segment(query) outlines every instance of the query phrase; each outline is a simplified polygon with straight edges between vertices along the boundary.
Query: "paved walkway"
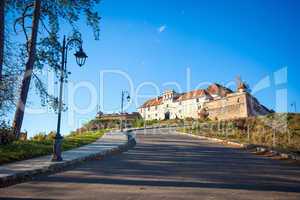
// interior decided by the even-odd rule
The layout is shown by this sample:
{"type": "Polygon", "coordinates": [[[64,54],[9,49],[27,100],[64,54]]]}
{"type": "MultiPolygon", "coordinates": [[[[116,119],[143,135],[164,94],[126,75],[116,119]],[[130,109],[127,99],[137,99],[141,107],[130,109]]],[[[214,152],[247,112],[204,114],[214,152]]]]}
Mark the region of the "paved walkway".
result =
{"type": "Polygon", "coordinates": [[[51,155],[30,159],[9,164],[0,166],[0,183],[5,181],[9,179],[13,179],[17,176],[28,176],[32,174],[37,174],[43,172],[49,171],[49,169],[62,166],[63,167],[79,161],[94,157],[95,156],[104,155],[114,150],[118,149],[119,146],[127,143],[127,136],[122,133],[106,133],[102,138],[91,144],[80,147],[72,150],[66,151],[62,153],[63,162],[51,162],[51,155]]]}
{"type": "Polygon", "coordinates": [[[39,178],[33,181],[5,188],[0,189],[0,198],[5,199],[98,199],[104,200],[131,199],[145,200],[156,199],[164,200],[171,199],[227,199],[231,200],[238,199],[253,199],[257,200],[266,199],[300,199],[300,169],[299,165],[254,155],[236,148],[227,147],[214,143],[181,135],[167,135],[159,133],[151,134],[149,129],[146,135],[137,133],[138,143],[135,148],[124,153],[101,160],[89,161],[71,170],[39,178]]]}

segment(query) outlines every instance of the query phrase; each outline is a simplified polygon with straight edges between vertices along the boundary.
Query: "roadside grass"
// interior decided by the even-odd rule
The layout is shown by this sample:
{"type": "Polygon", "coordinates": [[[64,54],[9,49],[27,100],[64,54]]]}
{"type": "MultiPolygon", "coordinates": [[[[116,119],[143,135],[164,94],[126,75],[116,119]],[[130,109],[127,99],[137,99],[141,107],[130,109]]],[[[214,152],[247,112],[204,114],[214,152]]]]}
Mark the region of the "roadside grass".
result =
{"type": "Polygon", "coordinates": [[[252,117],[241,119],[230,120],[222,121],[211,121],[196,123],[192,126],[179,128],[177,130],[182,132],[209,137],[228,140],[231,141],[246,144],[251,144],[263,146],[278,150],[282,152],[289,152],[300,153],[300,114],[288,113],[274,113],[269,115],[256,117],[252,117]]]}
{"type": "MultiPolygon", "coordinates": [[[[15,141],[9,144],[5,145],[0,145],[0,165],[3,164],[32,158],[45,155],[50,155],[53,151],[53,139],[48,138],[41,141],[32,140],[20,141],[15,141]]],[[[102,137],[104,133],[108,131],[106,128],[101,130],[93,131],[89,131],[81,133],[72,134],[65,136],[62,145],[63,152],[64,151],[72,149],[85,145],[89,144],[93,142],[102,137]]]]}

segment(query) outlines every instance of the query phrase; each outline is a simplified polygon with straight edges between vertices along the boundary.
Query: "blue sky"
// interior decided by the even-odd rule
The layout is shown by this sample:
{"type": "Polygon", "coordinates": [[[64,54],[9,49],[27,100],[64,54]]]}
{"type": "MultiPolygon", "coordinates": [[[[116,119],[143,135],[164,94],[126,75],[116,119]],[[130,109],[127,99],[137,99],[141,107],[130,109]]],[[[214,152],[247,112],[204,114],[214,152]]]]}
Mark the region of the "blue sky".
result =
{"type": "MultiPolygon", "coordinates": [[[[290,103],[296,101],[300,109],[300,87],[298,83],[300,42],[299,15],[300,1],[294,0],[188,0],[184,1],[166,0],[130,0],[126,1],[112,0],[103,0],[97,8],[102,16],[101,24],[100,41],[95,41],[91,32],[82,21],[79,25],[83,34],[84,48],[89,57],[85,66],[80,68],[75,64],[75,59],[69,56],[68,67],[72,72],[69,83],[74,89],[65,89],[65,99],[70,98],[80,108],[85,108],[95,101],[107,112],[116,112],[120,110],[120,97],[122,88],[131,91],[133,99],[126,111],[135,111],[137,106],[141,104],[145,98],[138,97],[136,103],[136,94],[154,96],[158,95],[157,88],[160,92],[168,88],[173,88],[180,92],[195,89],[199,84],[205,87],[207,83],[216,82],[227,85],[234,89],[233,82],[238,74],[253,88],[258,85],[265,86],[254,94],[262,104],[277,111],[291,111],[290,103]],[[132,81],[133,87],[131,87],[128,78],[132,81]],[[285,99],[285,91],[287,95],[287,103],[285,99]],[[101,70],[104,75],[101,80],[101,70]]],[[[41,131],[48,132],[56,128],[56,114],[51,112],[43,114],[25,114],[23,130],[27,130],[31,135],[41,131]]],[[[66,133],[77,128],[84,122],[93,118],[96,113],[96,106],[91,106],[91,110],[85,113],[73,113],[72,108],[63,114],[62,132],[66,133]]],[[[32,91],[29,107],[39,108],[39,100],[32,91]]],[[[64,31],[68,35],[68,27],[64,27],[64,31]]],[[[73,105],[69,101],[65,101],[69,105],[73,105]]]]}

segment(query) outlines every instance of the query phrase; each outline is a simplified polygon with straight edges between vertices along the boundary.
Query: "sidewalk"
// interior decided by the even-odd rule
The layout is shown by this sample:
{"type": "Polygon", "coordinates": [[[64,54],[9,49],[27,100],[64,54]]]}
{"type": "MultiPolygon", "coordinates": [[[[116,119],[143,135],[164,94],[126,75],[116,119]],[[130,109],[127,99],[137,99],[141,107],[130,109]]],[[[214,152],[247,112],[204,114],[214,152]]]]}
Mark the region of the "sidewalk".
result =
{"type": "Polygon", "coordinates": [[[44,156],[26,160],[3,165],[0,165],[0,187],[4,187],[19,182],[32,179],[36,175],[47,173],[52,173],[56,172],[61,171],[65,168],[81,162],[87,160],[99,158],[109,155],[113,153],[123,151],[132,145],[133,141],[128,139],[126,133],[116,132],[111,132],[103,135],[100,139],[93,143],[72,150],[66,151],[62,153],[63,161],[61,162],[50,162],[52,155],[44,156]]]}

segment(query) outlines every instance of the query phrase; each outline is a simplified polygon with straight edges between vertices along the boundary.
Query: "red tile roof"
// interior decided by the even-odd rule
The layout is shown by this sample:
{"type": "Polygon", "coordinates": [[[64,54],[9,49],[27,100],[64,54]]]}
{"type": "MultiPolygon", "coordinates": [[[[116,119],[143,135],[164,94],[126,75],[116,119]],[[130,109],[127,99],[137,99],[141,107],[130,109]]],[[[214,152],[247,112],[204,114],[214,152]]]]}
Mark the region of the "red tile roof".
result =
{"type": "Polygon", "coordinates": [[[152,106],[160,105],[162,102],[162,97],[158,97],[158,98],[151,99],[145,102],[141,107],[142,108],[152,106]]]}
{"type": "MultiPolygon", "coordinates": [[[[197,98],[201,97],[205,95],[210,96],[210,95],[206,90],[200,89],[198,90],[196,90],[189,92],[174,96],[174,101],[182,101],[190,99],[197,98]]],[[[143,108],[152,106],[156,106],[162,104],[162,96],[160,96],[160,97],[148,100],[139,108],[143,108]]]]}
{"type": "MultiPolygon", "coordinates": [[[[174,95],[173,100],[174,101],[185,101],[185,100],[197,98],[202,97],[205,95],[212,98],[211,95],[218,95],[222,97],[224,97],[228,94],[233,92],[230,89],[216,83],[215,83],[211,85],[205,90],[206,89],[200,89],[191,91],[186,93],[178,94],[174,95]]],[[[141,106],[139,107],[142,108],[153,106],[156,106],[162,104],[163,97],[161,95],[160,97],[154,98],[147,101],[141,106]]]]}
{"type": "Polygon", "coordinates": [[[207,88],[208,93],[211,95],[217,95],[223,97],[224,97],[228,94],[233,92],[230,89],[216,83],[215,83],[211,85],[207,88]]]}
{"type": "Polygon", "coordinates": [[[208,92],[207,91],[203,89],[198,89],[200,90],[196,90],[185,93],[178,98],[177,101],[182,101],[190,99],[198,98],[203,96],[205,95],[210,96],[208,92]]]}

